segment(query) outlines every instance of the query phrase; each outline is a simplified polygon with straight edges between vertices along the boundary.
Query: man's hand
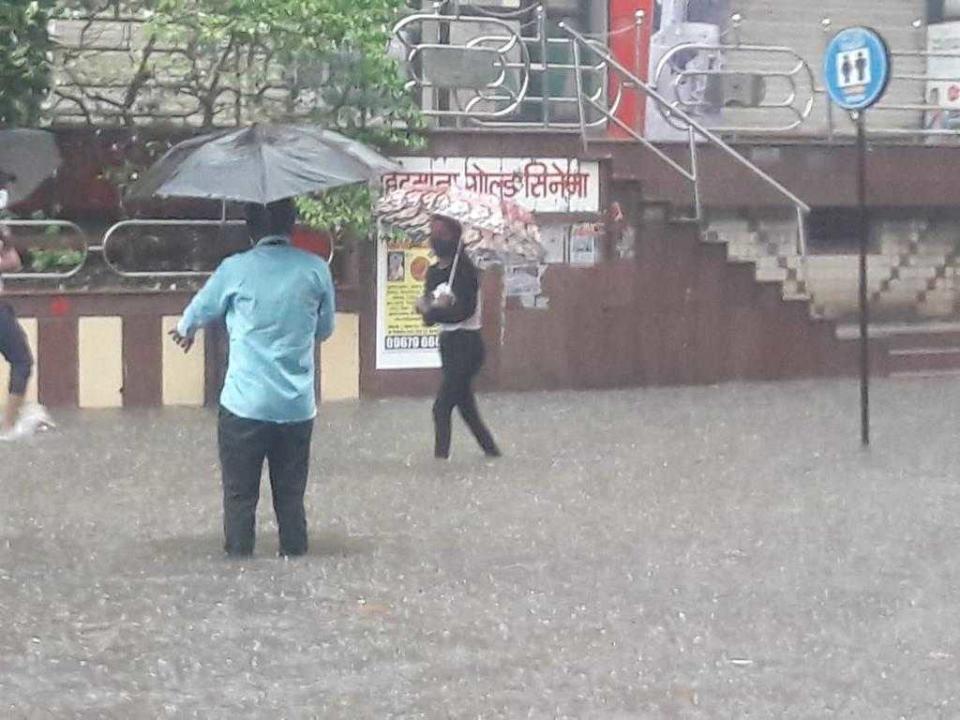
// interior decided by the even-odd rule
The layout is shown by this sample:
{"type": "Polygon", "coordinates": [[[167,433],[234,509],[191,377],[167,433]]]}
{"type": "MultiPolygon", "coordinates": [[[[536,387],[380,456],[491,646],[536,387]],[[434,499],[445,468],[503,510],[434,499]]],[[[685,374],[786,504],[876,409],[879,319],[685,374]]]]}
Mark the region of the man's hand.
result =
{"type": "Polygon", "coordinates": [[[429,298],[422,296],[417,300],[415,305],[415,309],[417,313],[421,315],[425,315],[429,311],[431,304],[429,298]]]}
{"type": "Polygon", "coordinates": [[[181,335],[175,328],[168,333],[172,340],[176,344],[182,349],[184,353],[188,353],[194,345],[194,338],[181,335]]]}

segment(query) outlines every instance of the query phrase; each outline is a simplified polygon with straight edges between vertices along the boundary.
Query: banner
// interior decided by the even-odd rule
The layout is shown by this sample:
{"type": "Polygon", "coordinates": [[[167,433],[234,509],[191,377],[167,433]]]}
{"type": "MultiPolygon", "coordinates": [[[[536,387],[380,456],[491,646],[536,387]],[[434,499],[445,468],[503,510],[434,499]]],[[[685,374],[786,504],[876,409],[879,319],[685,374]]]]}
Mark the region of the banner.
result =
{"type": "Polygon", "coordinates": [[[469,191],[513,200],[530,211],[538,213],[596,213],[600,211],[600,187],[599,166],[598,162],[561,158],[550,158],[438,157],[404,157],[395,159],[403,170],[382,176],[382,191],[388,193],[414,184],[437,186],[454,185],[469,191]]]}
{"type": "Polygon", "coordinates": [[[930,105],[937,106],[939,110],[928,112],[925,121],[926,129],[955,131],[960,128],[960,22],[946,22],[928,26],[928,43],[927,74],[930,79],[927,83],[927,100],[930,105]]]}
{"type": "Polygon", "coordinates": [[[392,240],[388,242],[378,242],[377,275],[377,341],[376,364],[378,369],[408,369],[441,367],[438,347],[439,329],[425,326],[421,317],[414,309],[418,299],[422,294],[427,272],[431,264],[430,249],[424,246],[412,246],[407,240],[392,240]]]}

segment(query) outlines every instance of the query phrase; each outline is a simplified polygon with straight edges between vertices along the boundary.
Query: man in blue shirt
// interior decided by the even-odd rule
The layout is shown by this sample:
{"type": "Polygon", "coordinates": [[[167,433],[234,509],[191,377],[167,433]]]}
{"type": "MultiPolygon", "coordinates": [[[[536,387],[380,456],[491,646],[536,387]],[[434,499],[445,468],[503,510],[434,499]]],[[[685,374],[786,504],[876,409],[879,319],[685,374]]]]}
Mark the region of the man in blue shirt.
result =
{"type": "Polygon", "coordinates": [[[225,319],[229,337],[229,364],[221,397],[218,435],[223,487],[225,549],[228,555],[241,557],[253,554],[255,538],[255,515],[264,460],[268,462],[274,509],[278,521],[281,556],[299,556],[307,551],[307,531],[304,505],[313,423],[316,413],[315,384],[315,345],[329,338],[334,329],[335,292],[329,267],[323,259],[291,246],[290,239],[297,216],[292,201],[284,200],[266,206],[247,205],[247,223],[252,237],[258,240],[254,248],[224,261],[187,308],[176,330],[171,333],[175,342],[188,352],[198,328],[225,319]]]}

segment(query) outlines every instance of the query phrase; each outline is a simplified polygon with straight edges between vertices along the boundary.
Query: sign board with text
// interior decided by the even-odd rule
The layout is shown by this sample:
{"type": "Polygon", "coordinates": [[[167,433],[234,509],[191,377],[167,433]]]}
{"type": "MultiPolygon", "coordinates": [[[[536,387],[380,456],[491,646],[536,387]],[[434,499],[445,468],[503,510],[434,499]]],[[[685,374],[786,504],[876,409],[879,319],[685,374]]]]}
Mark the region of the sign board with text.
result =
{"type": "Polygon", "coordinates": [[[396,159],[402,170],[382,176],[382,189],[386,193],[414,184],[439,186],[453,184],[469,191],[497,196],[514,201],[535,213],[600,213],[600,186],[599,163],[565,158],[529,158],[453,157],[448,158],[404,157],[396,159]]]}

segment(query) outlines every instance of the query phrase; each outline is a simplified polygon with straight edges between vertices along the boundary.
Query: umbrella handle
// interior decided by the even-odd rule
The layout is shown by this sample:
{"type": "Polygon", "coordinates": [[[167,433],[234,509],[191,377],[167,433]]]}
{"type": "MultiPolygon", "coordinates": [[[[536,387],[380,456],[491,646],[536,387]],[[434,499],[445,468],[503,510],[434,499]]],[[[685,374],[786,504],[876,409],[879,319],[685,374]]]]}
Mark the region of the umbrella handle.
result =
{"type": "Polygon", "coordinates": [[[459,264],[461,253],[463,249],[463,243],[461,239],[458,245],[458,247],[452,266],[448,282],[451,289],[452,290],[459,264]]]}

